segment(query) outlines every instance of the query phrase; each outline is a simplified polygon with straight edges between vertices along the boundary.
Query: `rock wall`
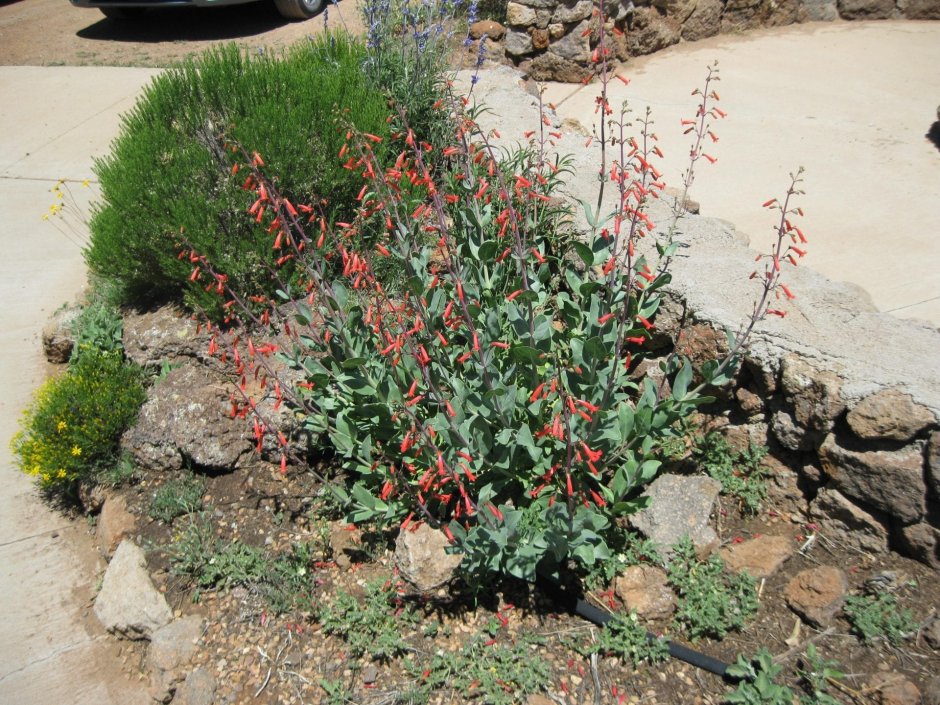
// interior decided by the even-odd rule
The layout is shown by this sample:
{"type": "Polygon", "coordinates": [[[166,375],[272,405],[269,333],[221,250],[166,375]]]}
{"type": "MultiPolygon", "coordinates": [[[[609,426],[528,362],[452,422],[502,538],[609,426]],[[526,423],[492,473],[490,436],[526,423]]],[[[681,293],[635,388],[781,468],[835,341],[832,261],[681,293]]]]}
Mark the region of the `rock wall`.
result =
{"type": "MultiPolygon", "coordinates": [[[[940,0],[605,0],[605,42],[615,60],[626,61],[629,57],[649,54],[682,41],[694,41],[721,34],[809,21],[904,18],[909,19],[940,19],[940,0]]],[[[592,74],[592,55],[599,42],[598,22],[592,0],[511,0],[507,3],[505,28],[487,20],[471,27],[471,35],[475,40],[487,35],[490,54],[503,57],[528,73],[532,79],[577,82],[592,74]]]]}

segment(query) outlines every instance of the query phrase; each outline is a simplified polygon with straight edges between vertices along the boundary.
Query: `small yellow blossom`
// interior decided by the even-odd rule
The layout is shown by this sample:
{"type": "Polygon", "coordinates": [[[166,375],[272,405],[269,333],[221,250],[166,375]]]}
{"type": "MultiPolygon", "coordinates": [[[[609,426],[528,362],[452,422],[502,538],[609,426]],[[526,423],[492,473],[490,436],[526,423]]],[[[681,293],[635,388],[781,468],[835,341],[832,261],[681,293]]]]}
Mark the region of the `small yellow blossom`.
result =
{"type": "Polygon", "coordinates": [[[64,479],[66,476],[66,471],[63,469],[59,469],[57,473],[56,477],[60,479],[64,479]]]}
{"type": "Polygon", "coordinates": [[[80,456],[82,451],[80,447],[74,444],[71,450],[71,454],[74,456],[80,456]]]}
{"type": "Polygon", "coordinates": [[[60,420],[57,424],[57,432],[61,432],[67,429],[67,424],[64,420],[60,420]]]}

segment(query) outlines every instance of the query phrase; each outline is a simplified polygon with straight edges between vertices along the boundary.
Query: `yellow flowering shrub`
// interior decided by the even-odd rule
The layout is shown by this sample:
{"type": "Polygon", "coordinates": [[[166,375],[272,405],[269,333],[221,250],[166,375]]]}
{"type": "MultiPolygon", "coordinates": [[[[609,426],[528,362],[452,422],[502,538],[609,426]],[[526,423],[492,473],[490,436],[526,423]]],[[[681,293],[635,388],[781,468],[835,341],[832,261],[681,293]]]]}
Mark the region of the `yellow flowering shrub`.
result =
{"type": "Polygon", "coordinates": [[[66,494],[72,491],[80,480],[94,480],[97,473],[115,462],[121,434],[135,419],[146,397],[141,369],[123,362],[121,352],[105,352],[88,346],[63,375],[48,380],[36,393],[31,406],[24,411],[19,432],[12,438],[11,447],[20,469],[27,474],[35,476],[40,487],[55,493],[66,494]]]}

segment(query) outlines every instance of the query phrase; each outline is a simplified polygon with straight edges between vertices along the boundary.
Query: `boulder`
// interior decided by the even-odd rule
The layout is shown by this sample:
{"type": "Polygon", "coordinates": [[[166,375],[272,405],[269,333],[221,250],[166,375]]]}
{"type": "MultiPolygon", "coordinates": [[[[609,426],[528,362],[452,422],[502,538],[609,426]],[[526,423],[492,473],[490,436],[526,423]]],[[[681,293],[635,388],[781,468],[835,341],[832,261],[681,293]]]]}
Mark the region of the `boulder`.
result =
{"type": "Polygon", "coordinates": [[[208,355],[209,336],[192,318],[173,306],[164,306],[151,311],[140,313],[130,311],[124,314],[123,333],[123,345],[128,359],[147,369],[155,371],[160,370],[165,363],[177,364],[185,359],[194,359],[213,364],[219,364],[208,355]]]}
{"type": "Polygon", "coordinates": [[[551,52],[566,60],[577,62],[587,62],[590,56],[591,49],[590,44],[590,33],[585,35],[586,31],[591,28],[590,20],[583,20],[560,39],[552,44],[551,52]]]}
{"type": "Polygon", "coordinates": [[[904,554],[912,557],[935,568],[940,568],[940,529],[925,522],[902,527],[897,538],[898,547],[904,554]]]}
{"type": "Polygon", "coordinates": [[[449,543],[444,533],[425,524],[420,524],[414,530],[408,529],[399,532],[395,549],[395,563],[399,570],[401,576],[421,592],[432,590],[447,583],[453,578],[462,559],[462,555],[446,552],[449,543]]]}
{"type": "Polygon", "coordinates": [[[631,55],[637,56],[650,54],[677,43],[680,39],[680,25],[675,19],[661,16],[654,8],[639,8],[634,12],[632,25],[627,35],[628,44],[631,55]]]}
{"type": "Polygon", "coordinates": [[[937,0],[898,0],[897,6],[902,15],[907,19],[922,20],[935,20],[940,19],[940,2],[937,0]]]}
{"type": "Polygon", "coordinates": [[[822,525],[823,534],[838,543],[844,544],[867,552],[880,553],[888,550],[889,530],[885,523],[852,502],[836,489],[824,488],[818,492],[816,497],[810,506],[809,517],[822,525]]]}
{"type": "Polygon", "coordinates": [[[504,46],[507,55],[513,57],[520,57],[533,52],[533,48],[531,38],[527,31],[518,31],[510,29],[505,35],[504,46]]]}
{"type": "Polygon", "coordinates": [[[723,6],[722,0],[699,0],[692,13],[682,25],[681,34],[682,39],[686,41],[696,41],[719,34],[721,27],[721,17],[723,6]]]}
{"type": "Polygon", "coordinates": [[[838,0],[837,6],[840,17],[847,20],[868,19],[884,19],[891,18],[895,13],[895,0],[838,0]]]}
{"type": "Polygon", "coordinates": [[[786,560],[790,558],[795,551],[795,547],[790,539],[782,536],[765,535],[724,547],[719,553],[729,570],[738,573],[746,572],[752,577],[758,579],[769,578],[777,572],[786,560]]]}
{"type": "Polygon", "coordinates": [[[933,413],[925,407],[914,402],[911,396],[896,389],[889,389],[880,391],[865,398],[849,411],[846,418],[850,428],[859,438],[869,440],[885,440],[903,442],[909,441],[930,426],[936,425],[937,421],[933,413]]]}
{"type": "Polygon", "coordinates": [[[640,619],[646,621],[664,621],[671,618],[676,609],[676,597],[668,584],[667,574],[662,569],[652,566],[637,565],[628,567],[615,578],[613,585],[615,594],[624,604],[627,611],[635,612],[640,619]]]}
{"type": "Polygon", "coordinates": [[[550,50],[536,57],[528,64],[527,73],[534,81],[555,81],[569,83],[579,83],[592,74],[590,69],[563,58],[550,50]]]}
{"type": "Polygon", "coordinates": [[[125,498],[120,495],[112,495],[107,497],[103,504],[96,526],[96,543],[101,551],[110,556],[116,549],[122,540],[132,534],[136,527],[136,518],[128,511],[125,498]]]}
{"type": "Polygon", "coordinates": [[[826,370],[821,370],[800,356],[790,354],[784,358],[781,369],[781,385],[785,399],[792,410],[792,418],[795,424],[820,440],[831,430],[845,408],[841,395],[842,380],[836,373],[826,370]]]}
{"type": "Polygon", "coordinates": [[[520,4],[516,2],[508,2],[506,6],[506,21],[509,26],[517,28],[522,27],[528,27],[536,23],[536,11],[528,6],[520,4]]]}
{"type": "Polygon", "coordinates": [[[819,457],[824,470],[832,479],[832,485],[846,496],[856,501],[881,511],[905,524],[914,524],[923,517],[926,509],[926,487],[923,469],[924,441],[919,441],[896,451],[878,450],[850,450],[840,446],[834,435],[830,434],[819,449],[819,457]]]}
{"type": "Polygon", "coordinates": [[[222,379],[211,374],[209,370],[189,361],[182,366],[172,370],[151,388],[150,397],[141,410],[136,424],[123,435],[121,447],[130,452],[139,466],[157,472],[179,469],[187,464],[208,469],[229,470],[247,463],[252,457],[255,445],[251,436],[249,422],[242,418],[231,418],[231,387],[222,379]]]}
{"type": "Polygon", "coordinates": [[[154,587],[147,570],[145,557],[141,548],[126,538],[118,547],[105,573],[101,589],[95,600],[94,610],[97,617],[107,631],[119,634],[130,639],[149,639],[153,632],[171,621],[172,613],[163,595],[154,587]]]}
{"type": "Polygon", "coordinates": [[[890,673],[879,673],[872,678],[865,690],[876,694],[878,705],[921,705],[921,692],[913,683],[900,673],[890,673]]]}
{"type": "Polygon", "coordinates": [[[551,23],[568,24],[582,21],[591,17],[594,4],[589,0],[564,0],[559,3],[555,9],[551,19],[551,23]]]}
{"type": "Polygon", "coordinates": [[[844,572],[837,568],[829,566],[821,566],[800,572],[790,580],[785,591],[786,600],[790,608],[811,624],[818,627],[825,627],[842,607],[848,586],[844,572]]]}
{"type": "Polygon", "coordinates": [[[147,666],[151,677],[150,695],[156,701],[166,703],[170,701],[179,683],[183,680],[204,628],[203,619],[195,614],[171,622],[153,632],[147,658],[147,666]]]}
{"type": "Polygon", "coordinates": [[[837,0],[802,0],[803,6],[808,21],[834,21],[839,19],[839,15],[837,5],[837,0]]]}
{"type": "Polygon", "coordinates": [[[650,539],[661,554],[670,554],[672,546],[685,536],[690,538],[700,556],[708,555],[717,547],[718,537],[709,525],[709,519],[721,487],[719,482],[709,477],[665,474],[657,478],[642,495],[649,498],[649,506],[629,517],[630,524],[650,539]]]}

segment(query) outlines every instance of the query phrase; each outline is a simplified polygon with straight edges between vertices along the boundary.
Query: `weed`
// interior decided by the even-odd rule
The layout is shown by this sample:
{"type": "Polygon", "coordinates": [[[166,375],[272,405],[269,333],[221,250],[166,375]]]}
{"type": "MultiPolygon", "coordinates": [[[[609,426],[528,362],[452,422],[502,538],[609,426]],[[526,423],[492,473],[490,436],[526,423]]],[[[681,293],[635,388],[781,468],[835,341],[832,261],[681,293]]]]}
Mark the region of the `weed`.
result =
{"type": "Polygon", "coordinates": [[[374,660],[387,660],[405,653],[410,649],[402,636],[419,621],[412,607],[399,599],[390,580],[380,580],[366,585],[363,601],[344,591],[338,591],[332,603],[325,603],[319,611],[318,620],[326,633],[339,636],[348,644],[350,656],[357,657],[367,655],[374,660]]]}
{"type": "Polygon", "coordinates": [[[341,679],[329,679],[323,678],[318,681],[318,683],[325,693],[326,697],[325,701],[326,705],[346,705],[353,702],[352,694],[348,687],[345,685],[341,679]]]}
{"type": "Polygon", "coordinates": [[[91,349],[103,352],[112,352],[119,353],[123,352],[123,321],[118,310],[99,298],[83,308],[71,325],[71,331],[75,338],[72,356],[72,362],[84,351],[91,349]]]}
{"type": "Polygon", "coordinates": [[[744,450],[736,451],[731,447],[727,440],[717,433],[712,432],[698,439],[692,451],[701,469],[721,483],[722,492],[738,500],[743,511],[756,515],[767,496],[766,479],[769,471],[760,463],[769,451],[767,447],[750,444],[744,450]]]}
{"type": "Polygon", "coordinates": [[[758,610],[758,600],[755,582],[746,572],[736,575],[726,570],[723,561],[714,554],[704,561],[698,560],[691,540],[685,537],[674,548],[674,553],[668,566],[668,579],[680,595],[675,620],[677,625],[687,630],[690,638],[694,640],[703,637],[724,637],[729,631],[742,629],[749,618],[758,610]]]}
{"type": "Polygon", "coordinates": [[[587,572],[583,579],[588,590],[595,590],[607,585],[627,567],[643,564],[661,565],[663,562],[651,540],[642,537],[638,532],[623,529],[611,534],[610,546],[612,554],[610,558],[595,565],[593,569],[587,572]]]}
{"type": "Polygon", "coordinates": [[[800,705],[841,705],[841,702],[830,693],[831,684],[842,679],[845,674],[838,669],[839,663],[834,660],[827,660],[819,655],[814,644],[809,644],[803,660],[804,667],[798,670],[802,687],[808,692],[800,697],[800,705]]]}
{"type": "Polygon", "coordinates": [[[309,608],[310,570],[312,563],[321,556],[316,544],[298,543],[292,545],[288,553],[274,558],[270,562],[261,591],[268,605],[277,613],[286,613],[298,608],[309,608]]]}
{"type": "Polygon", "coordinates": [[[178,478],[172,479],[166,482],[156,490],[150,504],[148,512],[149,516],[165,523],[170,523],[174,518],[200,510],[203,504],[202,497],[205,491],[205,480],[190,473],[178,478]]]}
{"type": "Polygon", "coordinates": [[[239,542],[226,543],[216,535],[207,515],[192,515],[188,525],[176,538],[167,550],[173,572],[201,589],[235,586],[261,582],[266,574],[266,565],[262,551],[239,542]]]}
{"type": "Polygon", "coordinates": [[[783,667],[774,663],[772,654],[765,648],[761,648],[752,660],[740,655],[735,664],[729,666],[727,673],[730,677],[741,679],[735,690],[726,696],[725,702],[737,705],[793,705],[795,696],[792,690],[786,686],[775,683],[774,679],[781,673],[783,667]]]}
{"type": "Polygon", "coordinates": [[[542,691],[549,684],[550,668],[531,644],[519,643],[510,646],[498,643],[487,634],[478,636],[459,652],[441,651],[436,653],[429,663],[419,661],[408,662],[407,666],[419,681],[420,688],[428,692],[444,690],[460,694],[464,700],[478,700],[489,705],[513,705],[525,701],[528,695],[542,691]]]}
{"type": "Polygon", "coordinates": [[[899,606],[897,598],[894,594],[884,592],[879,594],[848,596],[845,601],[843,612],[850,624],[853,632],[861,637],[866,644],[870,644],[881,638],[897,647],[917,630],[917,625],[910,610],[899,606]]]}
{"type": "Polygon", "coordinates": [[[127,453],[121,453],[115,462],[106,464],[98,470],[95,476],[96,483],[103,486],[112,488],[131,483],[140,478],[140,473],[134,462],[132,457],[127,453]]]}
{"type": "Polygon", "coordinates": [[[571,644],[573,648],[584,657],[593,653],[616,656],[635,668],[644,662],[652,664],[664,661],[669,656],[668,645],[664,640],[650,637],[645,628],[639,622],[635,613],[625,615],[617,613],[613,616],[595,636],[592,632],[591,642],[586,645],[571,644]]]}

